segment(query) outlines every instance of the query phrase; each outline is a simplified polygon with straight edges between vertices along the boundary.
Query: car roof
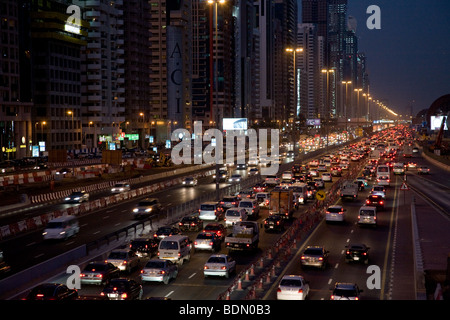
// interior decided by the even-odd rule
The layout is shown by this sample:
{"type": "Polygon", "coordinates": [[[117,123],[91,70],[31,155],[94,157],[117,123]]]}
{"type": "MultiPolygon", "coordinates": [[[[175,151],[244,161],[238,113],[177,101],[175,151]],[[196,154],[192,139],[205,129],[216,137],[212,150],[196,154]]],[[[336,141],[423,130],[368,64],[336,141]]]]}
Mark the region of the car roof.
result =
{"type": "Polygon", "coordinates": [[[304,277],[300,275],[284,275],[281,280],[286,279],[296,279],[300,280],[301,278],[303,281],[304,277]]]}

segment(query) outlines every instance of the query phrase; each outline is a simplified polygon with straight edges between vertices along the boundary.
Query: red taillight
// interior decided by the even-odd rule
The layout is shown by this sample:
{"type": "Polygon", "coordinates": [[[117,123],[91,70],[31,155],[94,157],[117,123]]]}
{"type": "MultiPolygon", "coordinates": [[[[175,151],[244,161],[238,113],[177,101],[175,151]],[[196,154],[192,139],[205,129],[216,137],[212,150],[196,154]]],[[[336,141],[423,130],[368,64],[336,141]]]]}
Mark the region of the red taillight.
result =
{"type": "Polygon", "coordinates": [[[97,274],[96,276],[97,278],[101,278],[104,276],[101,274],[97,274]]]}
{"type": "Polygon", "coordinates": [[[85,277],[87,275],[84,274],[80,274],[80,277],[85,277]]]}
{"type": "Polygon", "coordinates": [[[222,266],[221,269],[222,270],[226,270],[228,268],[226,266],[222,266]]]}
{"type": "Polygon", "coordinates": [[[346,253],[347,255],[350,254],[350,251],[347,250],[346,253]]]}
{"type": "Polygon", "coordinates": [[[197,245],[197,241],[194,241],[194,245],[197,245]]]}
{"type": "Polygon", "coordinates": [[[365,256],[368,254],[365,252],[362,254],[365,256]]]}
{"type": "Polygon", "coordinates": [[[211,242],[208,244],[212,246],[213,244],[213,242],[211,242]]]}
{"type": "Polygon", "coordinates": [[[303,293],[303,291],[304,290],[300,289],[299,288],[298,293],[303,293]]]}
{"type": "Polygon", "coordinates": [[[334,298],[334,295],[331,295],[330,299],[333,300],[334,300],[335,296],[334,298]]]}
{"type": "Polygon", "coordinates": [[[301,256],[301,260],[304,260],[305,258],[305,256],[301,256]]]}
{"type": "Polygon", "coordinates": [[[381,201],[379,202],[380,204],[381,205],[385,202],[381,201]]]}
{"type": "Polygon", "coordinates": [[[319,257],[319,259],[317,260],[322,261],[323,259],[323,257],[319,257]]]}
{"type": "Polygon", "coordinates": [[[278,287],[277,292],[281,292],[281,289],[279,288],[278,287]]]}
{"type": "Polygon", "coordinates": [[[122,299],[126,299],[127,298],[127,294],[125,293],[124,292],[121,296],[122,299]]]}
{"type": "Polygon", "coordinates": [[[366,203],[369,204],[371,202],[368,200],[366,200],[366,203]]]}

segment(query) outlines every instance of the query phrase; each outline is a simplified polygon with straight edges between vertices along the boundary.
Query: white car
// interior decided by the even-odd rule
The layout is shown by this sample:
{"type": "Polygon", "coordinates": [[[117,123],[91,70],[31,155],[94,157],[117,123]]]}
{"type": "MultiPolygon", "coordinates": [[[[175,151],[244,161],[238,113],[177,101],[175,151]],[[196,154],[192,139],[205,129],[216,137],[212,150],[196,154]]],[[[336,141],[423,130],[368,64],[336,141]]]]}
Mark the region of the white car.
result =
{"type": "Polygon", "coordinates": [[[129,183],[125,182],[118,182],[112,187],[111,192],[112,193],[119,193],[129,191],[131,190],[130,185],[129,183]]]}
{"type": "Polygon", "coordinates": [[[228,278],[231,273],[236,271],[236,262],[231,256],[224,254],[212,254],[206,262],[204,266],[204,277],[211,276],[223,276],[228,278]]]}
{"type": "Polygon", "coordinates": [[[162,282],[167,285],[171,279],[176,279],[178,272],[178,268],[176,264],[169,260],[159,259],[154,259],[149,261],[141,271],[140,277],[143,283],[153,281],[158,282],[162,282]]]}
{"type": "Polygon", "coordinates": [[[268,185],[275,185],[279,184],[280,180],[279,178],[273,175],[270,175],[265,178],[265,183],[268,185]]]}
{"type": "Polygon", "coordinates": [[[228,181],[231,183],[236,183],[241,181],[242,177],[240,174],[233,174],[229,179],[228,181]]]}
{"type": "Polygon", "coordinates": [[[259,174],[259,170],[256,168],[250,168],[248,172],[249,175],[255,175],[259,174]]]}
{"type": "Polygon", "coordinates": [[[108,257],[104,262],[111,263],[122,271],[125,271],[129,273],[136,267],[139,265],[140,259],[133,250],[125,249],[117,249],[112,251],[111,251],[108,257]]]}
{"type": "Polygon", "coordinates": [[[309,166],[317,166],[319,165],[319,161],[316,159],[309,161],[309,166]]]}
{"type": "Polygon", "coordinates": [[[308,281],[305,280],[302,276],[298,275],[285,275],[281,280],[278,287],[277,292],[277,300],[305,300],[308,295],[310,290],[308,281]]]}
{"type": "Polygon", "coordinates": [[[332,178],[331,173],[322,173],[321,177],[324,182],[332,182],[332,178]]]}
{"type": "Polygon", "coordinates": [[[328,207],[326,213],[326,222],[344,222],[344,212],[347,210],[340,205],[335,205],[328,207]]]}
{"type": "Polygon", "coordinates": [[[286,171],[284,172],[283,172],[282,176],[282,180],[287,180],[291,181],[293,177],[293,175],[292,171],[286,171]]]}
{"type": "Polygon", "coordinates": [[[197,180],[196,178],[192,177],[187,177],[183,179],[182,184],[184,186],[193,186],[191,187],[197,186],[198,181],[197,180]]]}

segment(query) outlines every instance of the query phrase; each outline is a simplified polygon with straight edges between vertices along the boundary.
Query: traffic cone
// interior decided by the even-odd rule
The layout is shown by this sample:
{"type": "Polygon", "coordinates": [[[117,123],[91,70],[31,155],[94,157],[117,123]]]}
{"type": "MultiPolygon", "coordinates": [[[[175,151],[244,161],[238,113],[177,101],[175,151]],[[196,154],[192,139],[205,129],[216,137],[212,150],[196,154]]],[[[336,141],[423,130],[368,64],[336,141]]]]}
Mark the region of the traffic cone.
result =
{"type": "Polygon", "coordinates": [[[243,280],[239,279],[238,280],[237,290],[243,290],[242,285],[242,281],[243,280]]]}

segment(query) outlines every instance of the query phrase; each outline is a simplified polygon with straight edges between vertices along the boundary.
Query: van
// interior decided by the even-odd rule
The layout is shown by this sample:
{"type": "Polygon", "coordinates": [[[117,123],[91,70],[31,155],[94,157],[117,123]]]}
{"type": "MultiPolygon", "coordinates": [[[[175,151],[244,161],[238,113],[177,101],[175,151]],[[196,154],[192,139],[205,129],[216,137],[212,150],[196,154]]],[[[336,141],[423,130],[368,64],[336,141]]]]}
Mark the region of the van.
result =
{"type": "Polygon", "coordinates": [[[250,217],[257,219],[255,218],[259,217],[259,203],[254,199],[249,199],[247,200],[241,200],[238,206],[238,208],[242,208],[246,210],[247,211],[247,215],[250,219],[250,217]]]}
{"type": "Polygon", "coordinates": [[[362,226],[363,225],[376,226],[377,224],[377,212],[376,207],[370,206],[362,206],[359,211],[358,218],[358,225],[362,226]]]}
{"type": "Polygon", "coordinates": [[[377,179],[381,177],[385,177],[389,178],[390,176],[390,167],[387,165],[379,165],[377,168],[377,179]]]}
{"type": "Polygon", "coordinates": [[[257,202],[258,202],[259,206],[265,207],[269,206],[270,199],[270,195],[269,192],[257,192],[255,198],[257,202]]]}
{"type": "Polygon", "coordinates": [[[219,204],[218,202],[205,202],[200,205],[199,214],[199,218],[202,220],[215,221],[219,221],[222,217],[223,213],[223,209],[219,204]]]}
{"type": "Polygon", "coordinates": [[[231,208],[226,211],[225,216],[225,225],[228,227],[234,225],[236,222],[245,221],[247,220],[247,212],[245,209],[241,208],[231,208]]]}
{"type": "Polygon", "coordinates": [[[165,238],[161,240],[158,246],[158,252],[157,254],[159,259],[165,259],[182,265],[184,261],[189,261],[191,257],[191,244],[187,235],[175,235],[171,236],[165,238]]]}
{"type": "Polygon", "coordinates": [[[56,218],[49,221],[45,229],[44,228],[43,236],[44,240],[55,239],[63,239],[65,240],[70,237],[76,235],[79,231],[79,224],[77,218],[74,216],[70,215],[56,218]]]}
{"type": "Polygon", "coordinates": [[[293,192],[294,202],[297,204],[302,204],[302,205],[306,204],[308,196],[308,190],[307,186],[309,186],[305,183],[295,183],[290,187],[288,188],[293,190],[293,192]]]}

